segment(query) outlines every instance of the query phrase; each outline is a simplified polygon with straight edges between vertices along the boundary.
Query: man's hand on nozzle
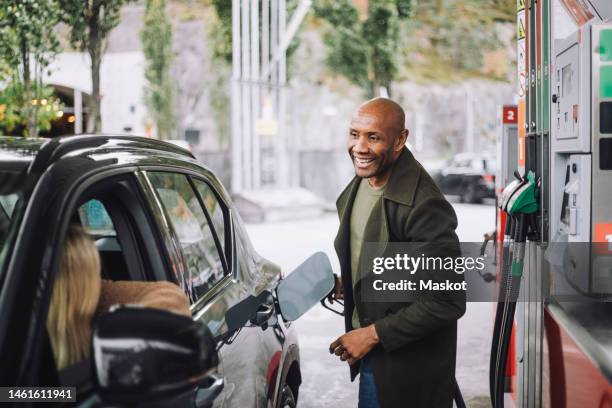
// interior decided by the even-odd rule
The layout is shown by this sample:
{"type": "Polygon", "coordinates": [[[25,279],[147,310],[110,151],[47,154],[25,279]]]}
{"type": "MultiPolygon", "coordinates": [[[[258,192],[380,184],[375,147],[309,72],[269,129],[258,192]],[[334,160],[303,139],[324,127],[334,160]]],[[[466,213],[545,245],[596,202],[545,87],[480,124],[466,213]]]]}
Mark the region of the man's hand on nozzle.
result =
{"type": "Polygon", "coordinates": [[[333,291],[328,295],[327,299],[331,305],[332,303],[333,305],[334,300],[343,300],[343,289],[341,279],[336,275],[334,275],[335,283],[333,291]]]}

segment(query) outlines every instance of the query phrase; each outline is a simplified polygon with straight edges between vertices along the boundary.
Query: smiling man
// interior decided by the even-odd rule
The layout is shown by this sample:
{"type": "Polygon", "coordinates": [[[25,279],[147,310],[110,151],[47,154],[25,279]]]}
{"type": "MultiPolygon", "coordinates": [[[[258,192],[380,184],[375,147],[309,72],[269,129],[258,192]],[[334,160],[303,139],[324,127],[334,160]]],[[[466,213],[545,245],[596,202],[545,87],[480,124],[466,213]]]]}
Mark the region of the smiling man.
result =
{"type": "Polygon", "coordinates": [[[371,271],[361,271],[360,255],[365,242],[399,242],[448,243],[459,248],[455,230],[457,223],[454,211],[428,174],[405,146],[409,133],[405,126],[404,110],[396,103],[386,98],[377,98],[366,102],[358,108],[351,121],[348,140],[348,151],[354,165],[356,176],[342,193],[337,202],[340,224],[335,246],[341,265],[341,280],[337,282],[335,297],[345,299],[345,326],[347,333],[330,343],[330,353],[334,353],[350,364],[351,381],[360,373],[359,408],[390,407],[451,407],[455,388],[454,372],[455,368],[457,320],[465,311],[465,301],[424,298],[412,303],[389,302],[382,298],[374,302],[362,301],[360,285],[371,271]]]}

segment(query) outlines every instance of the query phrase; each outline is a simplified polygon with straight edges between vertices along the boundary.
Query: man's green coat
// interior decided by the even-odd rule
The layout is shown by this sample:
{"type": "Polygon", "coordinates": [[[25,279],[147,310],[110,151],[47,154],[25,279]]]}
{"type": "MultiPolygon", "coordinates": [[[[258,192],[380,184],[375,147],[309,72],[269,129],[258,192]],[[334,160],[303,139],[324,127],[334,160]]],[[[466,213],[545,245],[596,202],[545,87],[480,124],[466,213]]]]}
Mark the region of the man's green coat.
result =
{"type": "MultiPolygon", "coordinates": [[[[353,329],[351,322],[353,310],[356,304],[362,328],[374,323],[381,342],[370,353],[379,401],[382,407],[430,407],[434,408],[451,407],[455,386],[454,382],[457,334],[457,321],[465,312],[465,297],[449,299],[441,295],[435,297],[426,295],[411,303],[379,301],[362,303],[360,285],[373,275],[368,271],[359,270],[357,276],[361,277],[354,289],[351,275],[350,238],[350,218],[352,207],[361,178],[355,177],[336,201],[340,220],[339,231],[334,243],[340,262],[345,302],[344,313],[346,332],[353,329]]],[[[384,254],[385,242],[396,242],[445,243],[459,253],[458,241],[455,231],[457,225],[456,214],[428,173],[405,147],[394,164],[382,197],[375,205],[365,227],[364,242],[380,243],[384,254]]],[[[359,368],[358,362],[351,367],[351,381],[357,375],[359,368]]],[[[443,253],[428,253],[429,256],[449,256],[448,250],[443,253]]]]}

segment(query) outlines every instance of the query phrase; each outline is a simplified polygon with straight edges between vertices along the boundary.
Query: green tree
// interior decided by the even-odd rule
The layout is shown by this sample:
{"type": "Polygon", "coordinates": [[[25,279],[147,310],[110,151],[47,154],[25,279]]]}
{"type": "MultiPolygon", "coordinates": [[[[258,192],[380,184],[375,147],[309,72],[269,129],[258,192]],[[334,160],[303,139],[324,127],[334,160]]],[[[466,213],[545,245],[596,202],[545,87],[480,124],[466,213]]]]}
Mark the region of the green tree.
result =
{"type": "Polygon", "coordinates": [[[88,131],[100,132],[101,128],[101,116],[100,107],[101,103],[100,84],[100,68],[106,39],[111,30],[118,25],[120,18],[120,11],[122,6],[132,0],[58,0],[63,13],[62,20],[70,27],[70,39],[72,46],[88,53],[91,60],[92,92],[92,101],[90,117],[94,123],[88,124],[88,131]]]}
{"type": "Polygon", "coordinates": [[[173,57],[172,48],[172,28],[166,16],[166,0],[146,0],[145,5],[144,26],[141,36],[144,54],[147,61],[145,72],[145,77],[147,84],[145,91],[145,102],[156,123],[158,138],[163,139],[171,138],[175,129],[176,121],[174,110],[173,85],[170,70],[173,57]]]}
{"type": "Polygon", "coordinates": [[[330,23],[324,34],[324,41],[328,48],[327,64],[332,71],[345,77],[350,81],[364,90],[369,97],[373,97],[379,87],[385,87],[389,92],[391,83],[397,76],[398,72],[399,29],[400,21],[410,17],[412,5],[412,0],[368,0],[367,17],[360,16],[357,9],[351,0],[318,0],[314,6],[316,16],[330,23]]]}
{"type": "Polygon", "coordinates": [[[403,76],[417,81],[422,80],[452,81],[468,77],[496,77],[483,71],[483,56],[488,52],[505,49],[510,43],[498,37],[500,25],[513,25],[516,19],[516,3],[499,0],[431,0],[416,3],[413,12],[413,17],[402,28],[401,37],[405,39],[401,46],[401,54],[405,60],[403,76]]]}
{"type": "MultiPolygon", "coordinates": [[[[0,79],[4,79],[8,84],[3,91],[4,95],[3,121],[10,117],[19,122],[25,122],[25,134],[29,136],[37,136],[39,128],[39,116],[41,112],[41,105],[37,102],[43,98],[43,93],[48,93],[48,88],[43,85],[43,76],[50,62],[59,50],[59,43],[54,31],[55,27],[59,20],[59,10],[57,2],[50,0],[0,0],[0,62],[0,79]]],[[[44,106],[44,112],[48,112],[44,106]]]]}
{"type": "Polygon", "coordinates": [[[25,98],[23,84],[17,81],[10,81],[0,92],[0,134],[4,134],[17,135],[22,134],[35,136],[41,131],[47,131],[51,129],[52,122],[63,115],[63,105],[59,99],[54,95],[54,90],[52,87],[39,84],[33,87],[33,93],[38,96],[30,101],[25,98]],[[34,133],[27,129],[28,123],[28,107],[32,111],[36,112],[35,122],[36,126],[34,133]]]}

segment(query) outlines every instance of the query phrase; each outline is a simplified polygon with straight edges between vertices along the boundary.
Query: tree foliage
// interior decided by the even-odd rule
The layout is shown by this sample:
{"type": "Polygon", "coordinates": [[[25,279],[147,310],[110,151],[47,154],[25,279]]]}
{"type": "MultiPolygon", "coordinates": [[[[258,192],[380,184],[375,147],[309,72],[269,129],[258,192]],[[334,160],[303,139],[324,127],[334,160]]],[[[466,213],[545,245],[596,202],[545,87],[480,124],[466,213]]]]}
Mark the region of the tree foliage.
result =
{"type": "Polygon", "coordinates": [[[513,23],[516,18],[516,5],[514,1],[500,0],[369,0],[367,10],[359,11],[352,0],[314,0],[315,16],[328,23],[324,29],[324,41],[328,49],[327,64],[331,71],[342,76],[363,89],[369,96],[373,96],[379,87],[384,86],[389,90],[392,82],[401,78],[421,80],[442,80],[473,75],[482,75],[483,54],[505,46],[496,34],[499,23],[513,23]]]}
{"type": "Polygon", "coordinates": [[[59,20],[59,10],[57,2],[50,0],[0,0],[0,69],[0,79],[7,83],[0,97],[3,101],[2,116],[1,122],[6,130],[13,131],[20,125],[26,135],[36,136],[41,126],[41,116],[45,117],[43,127],[47,127],[46,108],[42,110],[37,101],[44,98],[49,91],[43,84],[43,78],[49,64],[59,50],[59,43],[54,31],[55,26],[59,20]]]}
{"type": "Polygon", "coordinates": [[[174,111],[174,103],[172,79],[170,74],[170,70],[173,57],[172,48],[172,28],[166,16],[166,0],[146,0],[145,5],[144,27],[141,35],[141,39],[146,60],[145,77],[147,84],[145,91],[145,102],[156,124],[158,138],[165,139],[172,137],[176,123],[174,111]]]}
{"type": "Polygon", "coordinates": [[[317,0],[314,6],[316,16],[330,23],[324,35],[324,40],[328,48],[328,55],[327,62],[332,71],[345,77],[350,81],[363,89],[370,97],[374,96],[379,87],[384,87],[389,90],[392,81],[397,77],[398,71],[399,27],[400,21],[410,17],[412,5],[411,0],[368,0],[367,16],[363,18],[351,0],[317,0]]]}
{"type": "Polygon", "coordinates": [[[483,69],[484,57],[488,52],[503,49],[508,45],[497,35],[500,24],[513,24],[516,18],[516,6],[514,2],[498,0],[433,0],[415,3],[414,16],[402,29],[402,37],[406,39],[401,48],[405,61],[404,76],[419,80],[451,80],[472,76],[489,76],[483,69]]]}
{"type": "Polygon", "coordinates": [[[101,128],[101,119],[100,104],[101,100],[100,87],[100,68],[106,39],[111,30],[118,25],[120,18],[120,11],[122,6],[132,0],[58,0],[63,12],[62,19],[70,28],[70,41],[72,46],[88,53],[91,60],[92,88],[92,100],[90,118],[93,122],[88,124],[88,131],[100,132],[101,128]]]}
{"type": "Polygon", "coordinates": [[[22,83],[17,81],[10,81],[7,85],[0,93],[0,134],[14,135],[18,135],[22,134],[35,136],[38,132],[50,130],[53,121],[62,116],[63,103],[54,95],[54,91],[52,87],[43,85],[39,82],[34,85],[33,90],[33,94],[37,96],[31,100],[26,100],[24,94],[24,87],[22,83]],[[36,134],[32,134],[27,128],[28,124],[27,107],[35,113],[36,134]]]}

